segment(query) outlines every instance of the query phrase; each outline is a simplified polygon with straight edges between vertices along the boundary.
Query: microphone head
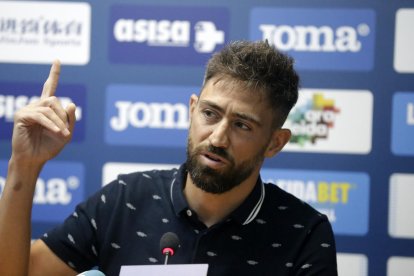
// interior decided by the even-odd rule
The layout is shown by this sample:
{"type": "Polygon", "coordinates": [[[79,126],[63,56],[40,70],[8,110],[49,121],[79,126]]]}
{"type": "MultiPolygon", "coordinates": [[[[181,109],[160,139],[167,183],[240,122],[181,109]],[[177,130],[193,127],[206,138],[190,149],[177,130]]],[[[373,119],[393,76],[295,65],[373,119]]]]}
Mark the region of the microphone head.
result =
{"type": "Polygon", "coordinates": [[[178,237],[175,233],[171,232],[167,232],[162,235],[160,242],[160,249],[163,255],[169,254],[171,256],[175,254],[175,252],[178,248],[180,246],[180,242],[178,237]]]}

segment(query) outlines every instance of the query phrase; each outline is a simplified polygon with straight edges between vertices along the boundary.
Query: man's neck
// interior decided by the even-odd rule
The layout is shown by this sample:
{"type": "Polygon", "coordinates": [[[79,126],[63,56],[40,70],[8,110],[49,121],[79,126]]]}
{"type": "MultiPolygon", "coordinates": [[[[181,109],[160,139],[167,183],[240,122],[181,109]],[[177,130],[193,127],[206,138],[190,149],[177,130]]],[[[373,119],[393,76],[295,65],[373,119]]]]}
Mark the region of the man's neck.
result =
{"type": "Polygon", "coordinates": [[[186,183],[184,190],[184,194],[191,209],[193,209],[197,214],[200,220],[208,227],[218,223],[224,219],[239,206],[241,205],[251,192],[256,184],[258,175],[253,173],[251,176],[240,184],[229,191],[221,194],[216,194],[208,193],[198,187],[193,183],[189,174],[187,174],[186,183]]]}

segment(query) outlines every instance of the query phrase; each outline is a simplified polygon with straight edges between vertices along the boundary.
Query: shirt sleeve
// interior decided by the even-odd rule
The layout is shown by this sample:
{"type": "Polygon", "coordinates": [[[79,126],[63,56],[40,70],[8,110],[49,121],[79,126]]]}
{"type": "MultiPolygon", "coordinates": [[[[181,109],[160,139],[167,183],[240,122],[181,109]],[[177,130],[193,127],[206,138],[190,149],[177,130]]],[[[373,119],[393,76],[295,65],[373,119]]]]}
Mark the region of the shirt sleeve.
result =
{"type": "Polygon", "coordinates": [[[331,225],[325,215],[324,219],[319,221],[308,234],[300,254],[297,260],[294,275],[300,276],[304,275],[308,276],[312,275],[325,276],[338,276],[337,270],[336,251],[335,241],[331,225]]]}
{"type": "Polygon", "coordinates": [[[110,207],[106,203],[110,200],[106,198],[105,194],[112,194],[114,193],[103,192],[104,190],[113,189],[115,183],[111,183],[84,202],[78,205],[73,213],[60,225],[43,235],[41,239],[58,257],[76,271],[81,272],[92,268],[98,265],[98,253],[100,249],[98,241],[98,227],[102,223],[100,218],[104,218],[110,211],[110,207]]]}

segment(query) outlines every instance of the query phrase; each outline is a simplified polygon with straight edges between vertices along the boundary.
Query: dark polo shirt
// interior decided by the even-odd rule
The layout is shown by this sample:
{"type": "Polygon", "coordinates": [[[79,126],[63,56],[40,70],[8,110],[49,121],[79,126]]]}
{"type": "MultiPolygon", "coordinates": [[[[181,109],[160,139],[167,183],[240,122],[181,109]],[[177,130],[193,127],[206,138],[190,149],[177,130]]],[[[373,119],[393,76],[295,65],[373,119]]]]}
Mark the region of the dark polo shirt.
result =
{"type": "Polygon", "coordinates": [[[159,247],[160,237],[167,232],[177,233],[181,244],[175,255],[169,258],[169,264],[209,263],[208,275],[337,275],[335,243],[331,227],[326,217],[305,203],[272,184],[265,184],[259,179],[254,189],[242,205],[221,222],[209,228],[199,221],[196,212],[189,207],[183,193],[183,189],[187,172],[184,165],[177,170],[140,172],[119,176],[117,180],[104,187],[85,202],[77,206],[75,211],[63,224],[44,235],[42,239],[55,254],[71,267],[79,272],[91,269],[96,266],[107,275],[119,275],[121,265],[140,265],[163,264],[164,260],[159,247]]]}

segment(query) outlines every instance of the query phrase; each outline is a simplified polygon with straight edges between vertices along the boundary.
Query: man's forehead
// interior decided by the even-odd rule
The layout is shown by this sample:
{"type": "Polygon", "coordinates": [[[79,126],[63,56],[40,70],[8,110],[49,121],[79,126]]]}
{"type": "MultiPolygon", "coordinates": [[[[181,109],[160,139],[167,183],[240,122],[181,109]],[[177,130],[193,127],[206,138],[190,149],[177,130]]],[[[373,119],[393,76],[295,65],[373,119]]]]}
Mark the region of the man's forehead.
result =
{"type": "Polygon", "coordinates": [[[269,108],[265,93],[260,89],[253,87],[247,86],[244,82],[236,80],[229,78],[216,78],[208,81],[204,87],[200,95],[200,99],[212,98],[216,98],[218,100],[222,97],[231,97],[235,101],[239,100],[245,102],[250,106],[260,106],[263,108],[269,108]]]}
{"type": "Polygon", "coordinates": [[[227,76],[218,76],[220,77],[215,77],[209,80],[206,84],[206,86],[208,86],[216,88],[230,91],[237,90],[242,91],[246,91],[247,93],[247,86],[245,81],[240,80],[227,76]]]}
{"type": "Polygon", "coordinates": [[[263,92],[257,91],[249,91],[244,87],[240,87],[236,85],[231,85],[227,86],[224,82],[218,82],[212,83],[206,85],[201,94],[199,100],[199,104],[202,106],[207,106],[221,110],[223,112],[229,112],[233,115],[239,117],[251,118],[256,121],[261,125],[263,124],[263,119],[267,121],[269,116],[272,117],[272,111],[269,105],[268,101],[264,100],[263,92]]]}

